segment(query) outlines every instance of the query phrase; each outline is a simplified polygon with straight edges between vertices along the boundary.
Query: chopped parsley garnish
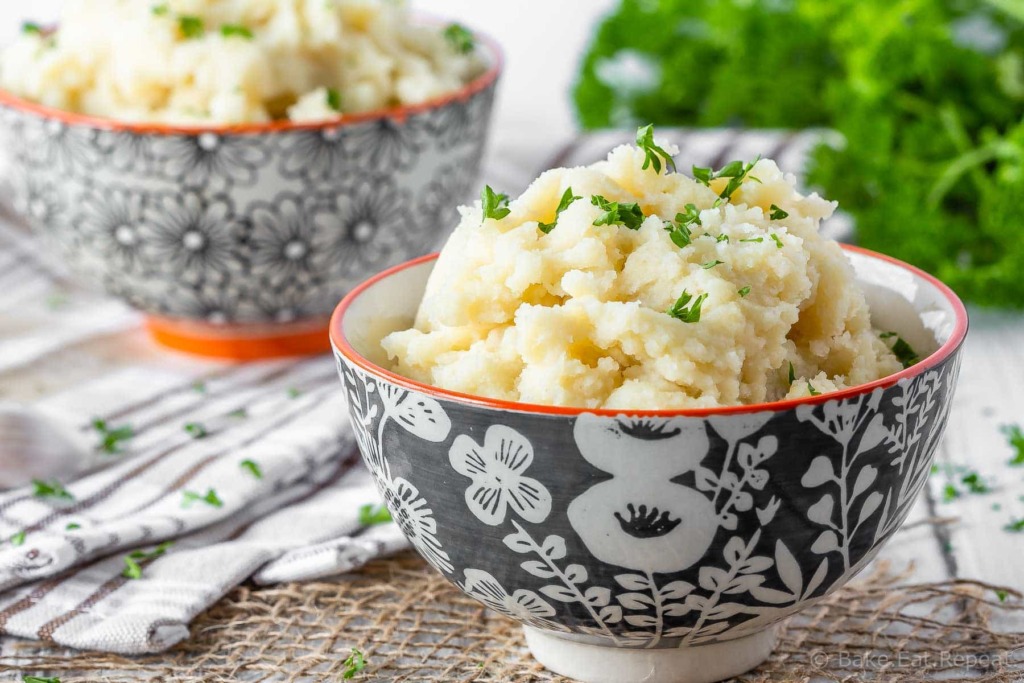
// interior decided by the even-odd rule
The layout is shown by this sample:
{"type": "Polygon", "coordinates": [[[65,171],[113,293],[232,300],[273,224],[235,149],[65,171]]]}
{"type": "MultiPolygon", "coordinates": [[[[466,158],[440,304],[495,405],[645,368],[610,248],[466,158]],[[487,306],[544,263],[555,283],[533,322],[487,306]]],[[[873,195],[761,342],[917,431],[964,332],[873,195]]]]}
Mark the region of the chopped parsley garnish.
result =
{"type": "Polygon", "coordinates": [[[763,237],[758,237],[741,239],[740,242],[747,243],[763,243],[763,237]]]}
{"type": "Polygon", "coordinates": [[[770,209],[770,214],[769,216],[770,220],[779,220],[787,218],[790,215],[786,211],[774,204],[771,204],[770,209]]]}
{"type": "Polygon", "coordinates": [[[960,492],[953,483],[947,483],[943,488],[943,502],[950,502],[960,497],[960,492]]]}
{"type": "Polygon", "coordinates": [[[500,220],[509,215],[510,211],[508,207],[509,201],[509,197],[507,194],[497,193],[489,186],[485,185],[481,193],[482,221],[487,219],[500,220]]]}
{"type": "Polygon", "coordinates": [[[68,523],[65,528],[66,531],[71,531],[76,530],[81,528],[81,525],[77,523],[68,523]]]}
{"type": "MultiPolygon", "coordinates": [[[[745,164],[738,160],[728,163],[718,171],[714,171],[710,168],[692,167],[692,173],[695,180],[707,186],[714,180],[722,178],[728,178],[726,185],[719,193],[719,197],[713,206],[718,207],[723,203],[729,201],[731,197],[747,178],[749,173],[760,159],[759,155],[754,161],[745,164]]],[[[752,175],[750,179],[757,180],[752,175]]]]}
{"type": "Polygon", "coordinates": [[[248,413],[247,409],[243,407],[228,413],[228,417],[243,419],[248,417],[248,413]]]}
{"type": "Polygon", "coordinates": [[[1002,428],[1003,433],[1006,435],[1008,443],[1016,452],[1014,456],[1008,464],[1012,466],[1024,466],[1024,430],[1018,425],[1007,425],[1002,428]]]}
{"type": "Polygon", "coordinates": [[[806,384],[810,396],[816,396],[820,395],[820,392],[814,388],[814,386],[808,380],[806,384]]]}
{"type": "Polygon", "coordinates": [[[194,16],[179,16],[178,21],[179,29],[183,37],[187,39],[194,39],[201,38],[205,32],[205,25],[202,18],[194,16]]]}
{"type": "Polygon", "coordinates": [[[741,297],[745,297],[749,294],[751,290],[751,286],[745,286],[739,290],[738,291],[739,296],[741,297]]]}
{"type": "Polygon", "coordinates": [[[366,667],[365,655],[358,648],[352,648],[350,656],[343,662],[345,669],[343,670],[342,677],[345,681],[353,678],[366,667]]]}
{"type": "Polygon", "coordinates": [[[1020,533],[1024,532],[1024,518],[1020,518],[1011,520],[1004,528],[1007,531],[1014,533],[1020,533]]]}
{"type": "Polygon", "coordinates": [[[121,443],[134,437],[134,433],[133,428],[129,425],[123,425],[112,429],[103,419],[93,419],[92,426],[98,432],[100,439],[97,449],[109,454],[117,454],[121,452],[121,443]]]}
{"type": "Polygon", "coordinates": [[[718,260],[714,260],[701,264],[702,269],[708,270],[717,266],[724,263],[724,261],[718,260]]]}
{"type": "Polygon", "coordinates": [[[700,212],[694,204],[688,203],[685,207],[685,211],[676,214],[675,222],[666,222],[664,228],[669,234],[671,240],[680,248],[684,248],[691,243],[693,225],[701,226],[700,212]]]}
{"type": "Polygon", "coordinates": [[[770,233],[769,236],[775,243],[778,249],[783,248],[783,243],[781,239],[778,235],[774,233],[770,233]]]}
{"type": "Polygon", "coordinates": [[[23,34],[42,35],[43,33],[43,29],[38,23],[25,21],[22,25],[21,30],[23,34]]]}
{"type": "Polygon", "coordinates": [[[890,348],[899,361],[901,362],[904,368],[908,368],[918,362],[919,357],[912,347],[895,332],[885,332],[879,335],[883,339],[895,338],[895,341],[890,348]]]}
{"type": "Polygon", "coordinates": [[[165,3],[156,5],[151,8],[152,14],[156,16],[164,16],[168,14],[170,10],[169,5],[165,3]]]}
{"type": "Polygon", "coordinates": [[[470,54],[475,48],[475,39],[471,31],[462,25],[457,23],[451,23],[444,29],[443,36],[455,52],[462,54],[470,54]]]}
{"type": "Polygon", "coordinates": [[[685,289],[673,306],[666,313],[672,317],[687,323],[694,323],[699,322],[701,315],[701,308],[703,303],[708,297],[707,293],[701,294],[695,299],[685,289]]]}
{"type": "Polygon", "coordinates": [[[298,398],[298,397],[302,396],[303,392],[299,388],[293,387],[288,389],[288,394],[289,398],[294,399],[298,398]]]}
{"type": "Polygon", "coordinates": [[[716,242],[721,243],[723,242],[728,243],[730,242],[730,239],[728,235],[724,233],[722,233],[716,238],[716,242]]]}
{"type": "Polygon", "coordinates": [[[372,526],[391,522],[393,520],[391,515],[387,508],[383,505],[366,504],[361,507],[359,511],[359,523],[364,526],[372,526]]]}
{"type": "Polygon", "coordinates": [[[326,105],[332,110],[336,112],[341,112],[342,108],[342,97],[340,91],[334,88],[326,88],[326,105]]]}
{"type": "Polygon", "coordinates": [[[654,131],[653,124],[649,124],[638,129],[636,135],[636,143],[640,149],[644,151],[645,155],[645,159],[641,170],[645,170],[652,166],[656,173],[661,173],[663,161],[666,170],[671,169],[674,173],[676,169],[674,160],[668,152],[654,142],[654,131]]]}
{"type": "Polygon", "coordinates": [[[251,40],[254,38],[253,32],[248,28],[242,25],[226,24],[221,26],[221,35],[226,38],[235,37],[239,37],[244,39],[251,40]]]}
{"type": "Polygon", "coordinates": [[[27,676],[23,676],[22,683],[61,683],[61,679],[57,677],[47,677],[27,676]]]}
{"type": "Polygon", "coordinates": [[[23,545],[26,539],[26,530],[22,530],[10,536],[10,543],[15,547],[23,545]]]}
{"type": "Polygon", "coordinates": [[[184,424],[184,431],[195,439],[205,438],[209,433],[203,424],[196,422],[191,423],[184,424]]]}
{"type": "Polygon", "coordinates": [[[996,588],[995,592],[997,599],[1001,603],[1005,602],[1009,596],[1007,590],[997,589],[996,588]]]}
{"type": "Polygon", "coordinates": [[[74,496],[57,480],[45,481],[37,479],[32,479],[33,491],[33,495],[38,498],[54,498],[64,500],[74,500],[74,496]]]}
{"type": "Polygon", "coordinates": [[[796,380],[795,370],[792,362],[789,362],[788,369],[788,381],[791,386],[796,380]]]}
{"type": "Polygon", "coordinates": [[[248,472],[257,479],[262,479],[263,475],[262,470],[258,463],[250,459],[246,459],[240,463],[240,467],[248,472]]]}
{"type": "Polygon", "coordinates": [[[638,230],[643,222],[645,217],[637,203],[628,203],[610,202],[601,195],[593,195],[590,202],[605,212],[592,223],[596,226],[607,225],[621,225],[632,230],[638,230]]]}
{"type": "Polygon", "coordinates": [[[197,501],[203,502],[212,507],[219,508],[223,507],[223,502],[214,489],[210,488],[204,496],[193,491],[183,491],[182,507],[187,508],[197,501]]]}
{"type": "Polygon", "coordinates": [[[203,394],[207,392],[207,387],[205,382],[201,380],[196,380],[192,385],[192,389],[197,393],[203,394]]]}
{"type": "Polygon", "coordinates": [[[963,476],[961,480],[969,492],[975,494],[982,494],[990,492],[991,488],[989,486],[980,476],[977,472],[971,472],[963,476]]]}
{"type": "Polygon", "coordinates": [[[165,554],[167,550],[173,543],[172,541],[166,541],[161,543],[151,551],[145,551],[137,550],[130,553],[124,557],[125,567],[122,572],[123,577],[129,579],[140,579],[142,575],[142,567],[141,562],[155,559],[165,554]]]}
{"type": "Polygon", "coordinates": [[[559,216],[575,201],[582,198],[574,195],[571,187],[568,187],[563,194],[556,209],[554,220],[550,223],[538,222],[538,228],[545,234],[549,234],[556,226],[559,216]]]}

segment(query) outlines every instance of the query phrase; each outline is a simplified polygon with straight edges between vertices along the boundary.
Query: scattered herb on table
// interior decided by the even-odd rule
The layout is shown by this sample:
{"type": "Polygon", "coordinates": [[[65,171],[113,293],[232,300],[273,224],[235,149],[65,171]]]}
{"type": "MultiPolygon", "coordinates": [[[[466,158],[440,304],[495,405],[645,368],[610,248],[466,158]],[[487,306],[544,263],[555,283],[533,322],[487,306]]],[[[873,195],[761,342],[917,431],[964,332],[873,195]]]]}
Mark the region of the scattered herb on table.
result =
{"type": "Polygon", "coordinates": [[[77,530],[81,528],[81,525],[77,523],[71,522],[73,523],[68,523],[65,528],[66,531],[70,531],[77,530]]]}
{"type": "Polygon", "coordinates": [[[674,318],[686,323],[695,323],[700,321],[702,304],[708,297],[707,293],[701,294],[695,299],[685,289],[672,307],[666,313],[674,318]]]}
{"type": "Polygon", "coordinates": [[[1001,603],[1005,602],[1008,598],[1008,591],[1000,589],[996,589],[995,592],[998,601],[1001,603]]]}
{"type": "Polygon", "coordinates": [[[1017,519],[1013,519],[1003,528],[1007,531],[1014,533],[1020,533],[1024,532],[1024,518],[1017,519]]]}
{"type": "Polygon", "coordinates": [[[1013,425],[1006,425],[1001,429],[1007,438],[1008,444],[1015,450],[1015,454],[1008,464],[1012,466],[1024,466],[1024,432],[1020,425],[1015,424],[1013,425]]]}
{"type": "Polygon", "coordinates": [[[201,423],[195,422],[191,422],[184,425],[183,430],[195,439],[205,438],[208,434],[206,427],[201,423]]]}
{"type": "Polygon", "coordinates": [[[223,507],[223,502],[213,488],[209,488],[206,494],[200,494],[189,490],[183,491],[183,497],[181,507],[186,508],[191,507],[194,502],[202,502],[212,507],[217,508],[223,507]]]}
{"type": "Polygon", "coordinates": [[[263,479],[263,473],[261,468],[258,463],[250,459],[245,459],[240,463],[240,467],[244,470],[248,472],[257,479],[263,479]]]}
{"type": "Polygon", "coordinates": [[[556,209],[554,220],[550,223],[539,222],[538,227],[543,234],[548,234],[556,227],[558,219],[562,213],[574,202],[582,198],[574,195],[571,187],[568,187],[563,194],[556,209]]]}
{"type": "Polygon", "coordinates": [[[110,427],[105,420],[96,418],[92,422],[92,427],[99,434],[100,441],[96,449],[109,454],[117,454],[122,452],[121,445],[126,441],[134,437],[134,429],[129,425],[124,425],[117,427],[110,427]]]}
{"type": "Polygon", "coordinates": [[[500,220],[509,215],[510,211],[508,207],[509,201],[509,197],[507,194],[497,193],[489,186],[486,184],[481,193],[481,203],[483,220],[489,219],[500,220]]]}
{"type": "Polygon", "coordinates": [[[165,541],[156,546],[153,550],[149,551],[136,550],[123,557],[125,565],[121,575],[125,578],[134,580],[141,578],[143,572],[142,567],[142,563],[164,555],[168,549],[174,543],[171,541],[165,541]]]}
{"type": "Polygon", "coordinates": [[[596,226],[607,225],[621,225],[632,230],[639,230],[645,218],[644,214],[637,203],[611,202],[601,195],[593,195],[590,202],[604,212],[592,223],[596,226]]]}
{"type": "Polygon", "coordinates": [[[790,215],[786,211],[782,209],[773,203],[770,207],[770,214],[769,216],[770,220],[781,220],[786,218],[790,215]]]}
{"type": "Polygon", "coordinates": [[[9,540],[12,546],[19,546],[23,545],[26,539],[26,530],[21,530],[10,536],[9,540]]]}
{"type": "Polygon", "coordinates": [[[739,296],[741,297],[745,297],[749,294],[751,290],[751,286],[745,286],[739,290],[738,291],[739,296]]]}
{"type": "Polygon", "coordinates": [[[228,413],[228,417],[243,419],[248,417],[248,413],[247,409],[243,407],[228,413]]]}
{"type": "Polygon", "coordinates": [[[451,23],[444,29],[443,36],[455,52],[462,54],[470,54],[475,48],[475,39],[471,31],[462,25],[457,23],[451,23]]]}
{"type": "Polygon", "coordinates": [[[29,22],[27,21],[22,23],[21,30],[23,34],[41,35],[43,34],[43,30],[40,24],[33,22],[29,22]]]}
{"type": "Polygon", "coordinates": [[[242,25],[229,24],[221,25],[221,35],[226,38],[237,37],[249,40],[254,39],[254,34],[250,29],[242,25]]]}
{"type": "Polygon", "coordinates": [[[880,334],[880,338],[887,340],[891,338],[895,339],[890,348],[899,361],[901,362],[904,368],[908,368],[918,362],[919,356],[909,344],[901,337],[896,332],[885,332],[880,334]]]}
{"type": "Polygon", "coordinates": [[[342,678],[345,680],[349,680],[355,677],[355,675],[365,669],[366,663],[364,654],[357,648],[352,648],[349,657],[343,662],[344,668],[342,678]]]}
{"type": "Polygon", "coordinates": [[[49,677],[27,676],[23,676],[22,683],[61,683],[61,679],[57,677],[49,677]]]}
{"type": "Polygon", "coordinates": [[[391,515],[387,508],[383,505],[366,504],[361,507],[359,511],[359,523],[364,526],[372,526],[391,522],[393,520],[391,515]]]}
{"type": "Polygon", "coordinates": [[[645,154],[645,159],[642,167],[642,171],[652,167],[656,173],[661,174],[663,162],[666,170],[676,171],[676,166],[673,158],[666,150],[656,144],[654,140],[654,128],[653,123],[637,128],[636,139],[636,144],[645,154]]]}
{"type": "Polygon", "coordinates": [[[183,37],[187,39],[197,39],[203,37],[205,30],[205,25],[202,18],[194,16],[179,16],[178,21],[179,29],[183,37]]]}
{"type": "Polygon", "coordinates": [[[33,491],[33,495],[38,498],[52,498],[71,501],[74,497],[59,481],[55,480],[46,481],[38,479],[32,479],[33,491]]]}
{"type": "Polygon", "coordinates": [[[325,97],[327,106],[333,111],[341,113],[342,109],[342,96],[339,90],[334,88],[327,88],[325,97]]]}
{"type": "Polygon", "coordinates": [[[192,385],[192,390],[197,393],[204,394],[207,390],[207,386],[205,382],[201,380],[196,380],[192,385]]]}
{"type": "Polygon", "coordinates": [[[303,394],[302,390],[296,387],[288,388],[288,395],[290,399],[295,399],[299,397],[303,394]]]}

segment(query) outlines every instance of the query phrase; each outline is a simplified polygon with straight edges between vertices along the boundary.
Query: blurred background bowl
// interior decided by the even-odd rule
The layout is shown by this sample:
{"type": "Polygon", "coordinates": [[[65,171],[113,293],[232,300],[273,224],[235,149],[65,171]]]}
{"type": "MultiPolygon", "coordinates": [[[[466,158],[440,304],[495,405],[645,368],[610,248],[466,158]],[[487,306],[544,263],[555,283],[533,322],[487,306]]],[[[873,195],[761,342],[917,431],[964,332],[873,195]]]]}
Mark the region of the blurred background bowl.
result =
{"type": "Polygon", "coordinates": [[[188,127],[105,120],[52,109],[0,91],[0,119],[15,209],[64,256],[73,270],[146,314],[149,330],[165,345],[202,354],[245,359],[327,350],[327,319],[338,300],[354,285],[382,269],[429,251],[455,222],[457,206],[467,200],[478,174],[503,58],[495,43],[478,34],[478,49],[487,69],[461,90],[421,104],[352,115],[337,120],[314,123],[275,122],[255,125],[188,127]]]}

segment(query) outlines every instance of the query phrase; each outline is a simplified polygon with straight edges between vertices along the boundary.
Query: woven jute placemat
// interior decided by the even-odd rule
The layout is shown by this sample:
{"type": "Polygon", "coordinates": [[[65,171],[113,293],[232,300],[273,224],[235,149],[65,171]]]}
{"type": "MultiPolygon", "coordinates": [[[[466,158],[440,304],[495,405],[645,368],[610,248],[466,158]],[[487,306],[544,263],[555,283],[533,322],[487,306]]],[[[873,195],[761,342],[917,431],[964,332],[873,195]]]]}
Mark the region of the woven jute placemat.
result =
{"type": "MultiPolygon", "coordinates": [[[[518,625],[489,611],[451,586],[413,554],[403,554],[332,582],[293,584],[264,588],[242,587],[197,620],[190,640],[166,654],[134,658],[59,650],[37,643],[20,644],[14,653],[0,659],[0,671],[8,671],[7,681],[25,675],[59,676],[63,683],[116,683],[200,681],[207,683],[238,681],[302,683],[343,681],[352,647],[365,655],[366,667],[352,678],[357,681],[443,681],[491,683],[568,680],[547,672],[529,657],[518,625]]],[[[782,629],[779,647],[767,663],[739,680],[751,683],[765,681],[982,681],[1006,683],[1024,681],[1024,605],[1021,594],[976,582],[960,581],[926,585],[905,583],[909,574],[898,575],[880,565],[830,598],[792,618],[782,629]]]]}

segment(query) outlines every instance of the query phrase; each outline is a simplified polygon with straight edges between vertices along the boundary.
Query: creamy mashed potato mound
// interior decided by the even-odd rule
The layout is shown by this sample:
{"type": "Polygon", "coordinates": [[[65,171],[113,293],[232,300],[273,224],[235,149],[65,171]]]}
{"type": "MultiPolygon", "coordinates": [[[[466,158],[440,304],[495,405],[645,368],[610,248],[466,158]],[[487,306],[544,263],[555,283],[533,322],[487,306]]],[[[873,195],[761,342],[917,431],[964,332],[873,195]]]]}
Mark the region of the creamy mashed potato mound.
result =
{"type": "Polygon", "coordinates": [[[284,119],[314,121],[335,118],[340,115],[422,102],[457,90],[484,70],[480,58],[445,39],[443,27],[415,25],[401,1],[377,0],[67,0],[58,29],[49,34],[30,27],[0,55],[0,86],[16,95],[58,109],[119,120],[184,124],[238,124],[284,119]]]}
{"type": "Polygon", "coordinates": [[[413,328],[390,334],[381,342],[399,374],[445,389],[511,401],[592,408],[667,409],[748,404],[827,392],[868,382],[902,370],[902,365],[871,325],[866,299],[854,280],[852,268],[838,244],[819,236],[819,221],[831,215],[836,205],[815,195],[798,194],[793,176],[782,174],[773,161],[759,160],[729,199],[715,205],[728,180],[719,178],[705,185],[685,175],[643,169],[644,151],[623,145],[593,166],[547,171],[510,205],[508,216],[483,219],[481,207],[462,208],[462,220],[444,248],[429,281],[413,328]],[[591,202],[595,194],[611,202],[636,202],[646,217],[636,231],[621,225],[593,225],[605,211],[591,202]],[[665,228],[689,203],[701,211],[689,245],[680,248],[665,228]],[[667,313],[684,291],[695,297],[706,294],[698,321],[687,322],[667,313]],[[538,229],[538,222],[551,223],[565,189],[580,197],[561,213],[549,235],[538,229]]]}

